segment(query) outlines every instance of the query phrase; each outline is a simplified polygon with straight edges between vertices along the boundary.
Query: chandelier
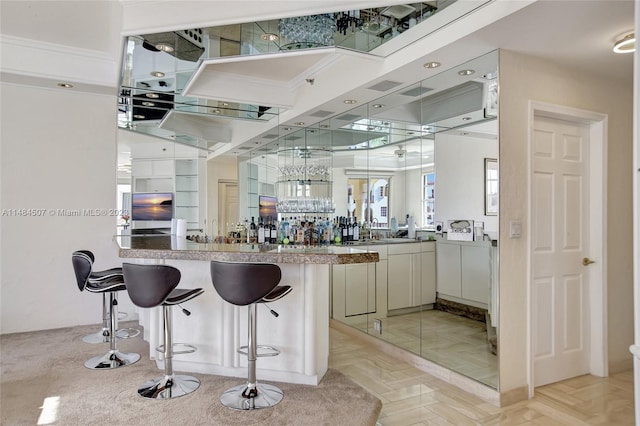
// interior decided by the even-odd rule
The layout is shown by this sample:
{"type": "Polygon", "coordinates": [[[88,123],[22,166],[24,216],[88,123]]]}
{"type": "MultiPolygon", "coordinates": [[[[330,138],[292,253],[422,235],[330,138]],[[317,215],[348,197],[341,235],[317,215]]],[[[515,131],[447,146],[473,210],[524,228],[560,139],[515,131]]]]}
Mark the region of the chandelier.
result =
{"type": "Polygon", "coordinates": [[[334,34],[338,29],[335,14],[322,14],[288,18],[281,19],[279,23],[279,32],[283,42],[280,48],[282,50],[289,50],[313,48],[317,47],[330,46],[334,44],[334,34]]]}

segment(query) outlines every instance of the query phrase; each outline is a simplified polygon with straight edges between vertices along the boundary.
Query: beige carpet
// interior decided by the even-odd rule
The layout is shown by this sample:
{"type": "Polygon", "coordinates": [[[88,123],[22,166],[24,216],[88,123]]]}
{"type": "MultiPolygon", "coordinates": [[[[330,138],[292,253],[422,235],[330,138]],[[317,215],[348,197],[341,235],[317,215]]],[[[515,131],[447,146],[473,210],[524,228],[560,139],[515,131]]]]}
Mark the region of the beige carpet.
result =
{"type": "Polygon", "coordinates": [[[84,367],[84,361],[108,350],[108,344],[91,345],[81,341],[83,336],[97,330],[97,326],[81,326],[69,328],[0,336],[0,424],[5,426],[46,424],[67,425],[258,425],[375,425],[382,406],[381,401],[339,372],[330,369],[318,386],[297,385],[284,383],[277,384],[286,393],[283,402],[270,409],[242,412],[229,409],[220,404],[219,395],[229,387],[241,383],[242,379],[200,374],[192,374],[201,380],[201,385],[194,393],[174,400],[164,401],[147,400],[136,395],[137,385],[162,374],[148,358],[149,347],[140,337],[119,341],[119,349],[124,352],[139,352],[143,358],[135,364],[110,371],[94,371],[84,367]],[[47,420],[41,414],[43,405],[56,407],[47,420]]]}

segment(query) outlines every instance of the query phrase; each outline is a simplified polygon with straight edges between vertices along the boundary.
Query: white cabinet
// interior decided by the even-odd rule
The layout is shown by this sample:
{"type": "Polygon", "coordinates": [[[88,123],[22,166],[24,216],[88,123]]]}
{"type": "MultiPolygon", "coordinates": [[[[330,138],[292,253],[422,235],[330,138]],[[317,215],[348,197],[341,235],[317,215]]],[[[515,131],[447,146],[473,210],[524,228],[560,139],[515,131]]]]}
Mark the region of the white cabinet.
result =
{"type": "Polygon", "coordinates": [[[377,245],[375,246],[359,246],[358,249],[377,251],[380,259],[378,263],[360,264],[349,264],[343,265],[337,264],[332,266],[332,318],[353,326],[366,326],[366,314],[373,314],[377,317],[386,317],[387,279],[387,245],[377,245]]]}
{"type": "Polygon", "coordinates": [[[491,266],[490,247],[488,242],[474,242],[441,241],[437,242],[437,293],[441,298],[487,309],[489,300],[490,290],[491,266]]]}
{"type": "Polygon", "coordinates": [[[435,255],[435,243],[428,242],[421,243],[389,244],[388,251],[387,306],[389,310],[415,307],[427,304],[435,303],[436,290],[435,255]]]}

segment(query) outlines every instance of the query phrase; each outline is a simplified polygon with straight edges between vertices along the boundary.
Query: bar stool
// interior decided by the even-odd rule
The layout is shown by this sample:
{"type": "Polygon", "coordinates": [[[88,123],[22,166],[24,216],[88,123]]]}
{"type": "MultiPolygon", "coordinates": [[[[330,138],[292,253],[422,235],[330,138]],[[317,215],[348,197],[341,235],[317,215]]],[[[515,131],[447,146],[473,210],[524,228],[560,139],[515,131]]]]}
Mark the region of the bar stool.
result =
{"type": "MultiPolygon", "coordinates": [[[[123,275],[112,270],[97,272],[93,272],[94,255],[88,250],[79,250],[72,253],[72,262],[78,285],[80,291],[86,290],[93,293],[102,293],[104,296],[109,295],[109,324],[107,332],[109,336],[114,336],[117,329],[117,292],[125,290],[126,288],[123,275]]],[[[84,363],[87,368],[94,369],[112,369],[135,363],[140,359],[140,355],[136,353],[123,353],[117,350],[116,344],[117,338],[109,338],[110,350],[104,355],[94,357],[84,363]]]]}
{"type": "MultiPolygon", "coordinates": [[[[92,344],[105,343],[109,343],[111,334],[110,329],[110,305],[107,299],[107,295],[104,291],[102,294],[102,318],[103,320],[102,329],[94,333],[87,335],[82,338],[83,342],[92,344]]],[[[111,269],[100,271],[92,271],[90,277],[93,281],[101,281],[113,279],[116,274],[122,276],[122,268],[109,268],[111,269]]],[[[115,338],[124,339],[136,337],[140,334],[140,330],[135,328],[129,328],[119,329],[116,321],[115,338]]],[[[116,320],[126,318],[126,313],[118,312],[118,316],[116,320]]],[[[95,261],[94,255],[90,251],[82,250],[86,253],[95,261]]],[[[115,300],[117,303],[117,291],[114,295],[115,300]]]]}
{"type": "MultiPolygon", "coordinates": [[[[231,263],[212,261],[210,267],[213,286],[223,300],[237,306],[248,306],[248,344],[246,348],[246,354],[248,358],[248,378],[247,383],[227,389],[220,397],[221,403],[227,407],[239,410],[247,410],[271,407],[279,403],[284,395],[282,390],[273,385],[258,383],[256,377],[256,360],[258,356],[271,356],[280,354],[277,349],[266,346],[260,346],[256,344],[256,328],[257,322],[256,309],[257,303],[266,303],[278,300],[288,294],[292,290],[291,286],[277,286],[281,279],[281,269],[275,264],[231,263]],[[264,354],[257,354],[258,348],[265,348],[271,351],[264,354]]],[[[237,351],[244,354],[244,346],[237,351]]],[[[277,313],[271,309],[272,314],[277,317],[277,313]]]]}
{"type": "MultiPolygon", "coordinates": [[[[199,387],[200,382],[196,377],[185,375],[176,375],[173,371],[172,359],[174,355],[195,352],[196,348],[187,344],[173,343],[172,336],[171,306],[179,305],[204,293],[203,288],[189,289],[176,289],[181,277],[180,271],[172,266],[164,265],[142,265],[123,263],[123,270],[127,286],[127,290],[131,300],[135,305],[144,308],[163,307],[163,321],[164,343],[155,349],[164,355],[164,376],[147,381],[138,387],[138,394],[143,397],[153,399],[173,399],[191,393],[199,387]],[[178,346],[183,346],[184,350],[173,350],[178,346]]],[[[191,314],[188,310],[182,308],[183,313],[187,316],[191,314]]]]}

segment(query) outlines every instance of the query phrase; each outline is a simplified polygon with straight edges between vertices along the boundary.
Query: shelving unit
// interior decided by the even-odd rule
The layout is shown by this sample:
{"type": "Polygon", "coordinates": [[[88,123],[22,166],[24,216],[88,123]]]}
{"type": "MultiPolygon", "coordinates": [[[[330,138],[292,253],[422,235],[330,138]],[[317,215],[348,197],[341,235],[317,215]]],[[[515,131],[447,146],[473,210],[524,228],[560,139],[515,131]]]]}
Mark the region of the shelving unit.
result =
{"type": "Polygon", "coordinates": [[[194,229],[199,227],[199,199],[198,176],[198,162],[194,159],[181,159],[175,161],[175,218],[182,218],[186,220],[188,229],[194,229]]]}
{"type": "Polygon", "coordinates": [[[335,212],[335,206],[333,200],[333,183],[331,179],[332,169],[332,154],[330,150],[326,149],[300,148],[284,148],[278,152],[279,178],[276,183],[278,201],[276,209],[278,213],[286,214],[295,213],[312,213],[331,214],[335,212]]]}
{"type": "MultiPolygon", "coordinates": [[[[174,217],[186,219],[188,229],[201,229],[205,226],[201,222],[205,215],[200,211],[207,204],[203,200],[206,195],[206,188],[199,172],[204,167],[202,159],[194,158],[192,159],[139,159],[132,161],[132,178],[133,192],[171,192],[175,193],[174,204],[174,217]]],[[[170,226],[169,222],[161,224],[156,223],[152,226],[170,226]]],[[[150,226],[150,223],[138,223],[142,227],[150,226]]]]}

